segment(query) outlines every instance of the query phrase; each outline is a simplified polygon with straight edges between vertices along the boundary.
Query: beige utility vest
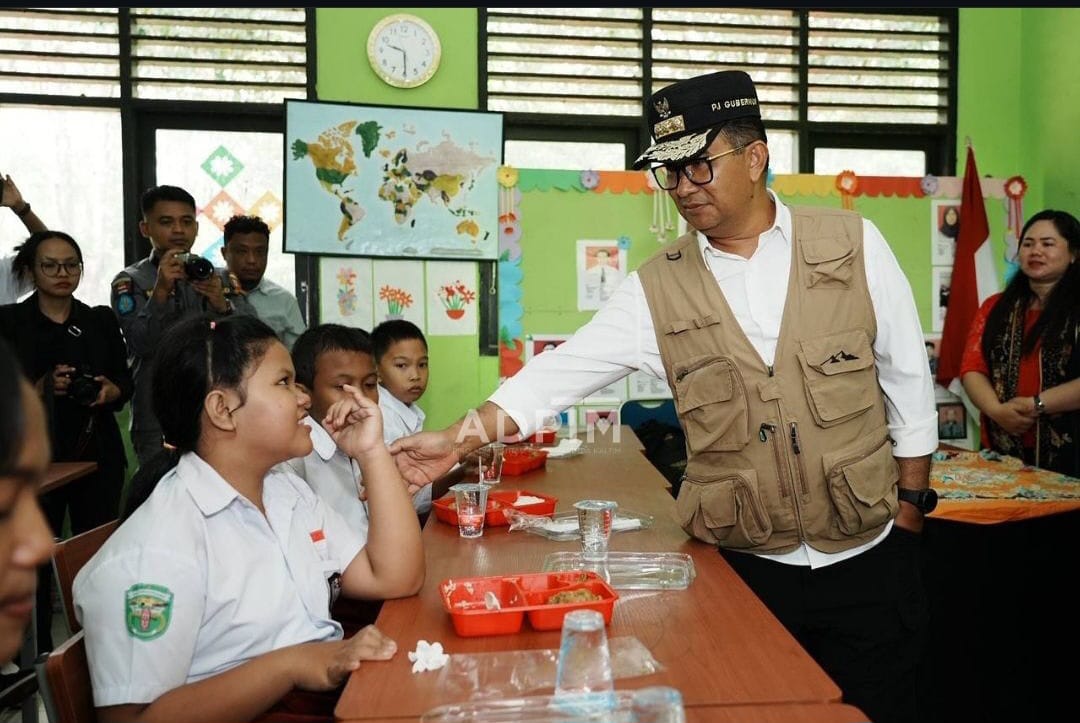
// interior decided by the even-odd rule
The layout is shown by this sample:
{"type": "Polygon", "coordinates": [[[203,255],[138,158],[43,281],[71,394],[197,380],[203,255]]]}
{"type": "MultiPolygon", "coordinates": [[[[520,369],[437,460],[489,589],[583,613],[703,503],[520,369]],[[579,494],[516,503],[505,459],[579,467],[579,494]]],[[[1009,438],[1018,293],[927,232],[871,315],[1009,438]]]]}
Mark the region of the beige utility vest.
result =
{"type": "Polygon", "coordinates": [[[865,275],[861,218],[855,213],[831,209],[792,207],[793,235],[790,277],[773,367],[768,367],[748,340],[703,258],[694,232],[683,236],[645,262],[638,271],[652,317],[664,366],[687,442],[688,462],[676,505],[681,525],[695,538],[727,548],[776,553],[790,551],[803,542],[822,552],[837,552],[871,541],[898,510],[896,487],[900,471],[894,459],[872,347],[877,325],[865,275]]]}

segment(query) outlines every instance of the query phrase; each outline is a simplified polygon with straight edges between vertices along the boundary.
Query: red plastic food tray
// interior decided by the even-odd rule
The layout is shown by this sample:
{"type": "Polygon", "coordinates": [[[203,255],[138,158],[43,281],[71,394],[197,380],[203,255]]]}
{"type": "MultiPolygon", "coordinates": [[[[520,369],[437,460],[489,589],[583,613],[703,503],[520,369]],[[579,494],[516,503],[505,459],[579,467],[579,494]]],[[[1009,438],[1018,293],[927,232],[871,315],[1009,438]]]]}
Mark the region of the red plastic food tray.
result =
{"type": "Polygon", "coordinates": [[[519,475],[545,466],[548,451],[529,447],[507,447],[504,452],[502,475],[519,475]]]}
{"type": "Polygon", "coordinates": [[[592,609],[602,613],[606,624],[610,624],[618,593],[593,571],[578,571],[555,573],[537,573],[503,576],[449,579],[440,583],[440,595],[458,636],[468,637],[519,633],[525,616],[535,630],[560,630],[565,614],[573,610],[592,609]],[[571,596],[579,591],[586,591],[600,599],[563,602],[551,602],[552,597],[561,593],[571,596]],[[499,602],[497,609],[488,609],[492,600],[499,602]]]}
{"type": "MultiPolygon", "coordinates": [[[[485,526],[507,526],[509,523],[504,513],[505,508],[512,507],[530,515],[549,515],[555,512],[557,498],[542,494],[523,490],[489,490],[486,511],[485,526]],[[530,496],[541,498],[542,502],[521,505],[515,504],[521,496],[530,496]]],[[[451,494],[433,501],[432,506],[438,520],[456,526],[458,522],[454,495],[451,494]]]]}

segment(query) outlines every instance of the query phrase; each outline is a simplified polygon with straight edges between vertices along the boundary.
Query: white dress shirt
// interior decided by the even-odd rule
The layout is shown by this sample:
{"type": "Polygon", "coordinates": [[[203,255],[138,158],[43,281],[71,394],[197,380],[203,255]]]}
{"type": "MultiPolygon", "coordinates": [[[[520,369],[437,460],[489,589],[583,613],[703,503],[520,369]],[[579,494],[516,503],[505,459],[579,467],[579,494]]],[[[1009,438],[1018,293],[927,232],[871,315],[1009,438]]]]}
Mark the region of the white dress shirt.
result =
{"type": "Polygon", "coordinates": [[[182,456],[177,467],[163,477],[149,498],[124,522],[77,575],[73,587],[75,611],[86,632],[86,642],[95,706],[150,703],[174,688],[218,674],[268,652],[298,643],[342,639],[342,627],[329,616],[329,577],[344,571],[364,545],[342,518],[323,504],[302,479],[272,470],[264,480],[263,501],[265,515],[193,452],[182,456]],[[147,589],[167,596],[164,630],[149,617],[151,635],[139,637],[139,613],[133,617],[129,597],[147,589]]]}
{"type": "MultiPolygon", "coordinates": [[[[426,414],[415,404],[405,404],[394,396],[382,384],[378,385],[379,404],[383,419],[384,441],[388,446],[399,438],[421,432],[426,414]]],[[[413,506],[419,515],[429,511],[431,507],[432,495],[431,485],[426,485],[412,496],[413,506]]]]}
{"type": "MultiPolygon", "coordinates": [[[[666,379],[652,320],[638,273],[632,271],[606,305],[570,339],[553,350],[533,357],[523,370],[507,380],[488,398],[515,419],[522,436],[531,435],[546,416],[556,413],[637,369],[666,379]]],[[[873,223],[863,218],[863,258],[877,326],[874,348],[879,384],[885,398],[886,417],[896,457],[916,457],[932,453],[937,447],[937,415],[921,327],[909,284],[886,241],[873,223]]],[[[714,249],[703,234],[698,234],[699,247],[707,264],[748,339],[766,364],[773,364],[790,271],[792,228],[791,211],[770,191],[776,210],[774,225],[759,236],[757,250],[748,259],[714,249]]],[[[891,522],[880,537],[868,544],[839,553],[821,553],[804,544],[791,553],[769,556],[777,561],[821,567],[851,557],[881,541],[891,528],[891,522]]]]}
{"type": "Polygon", "coordinates": [[[341,450],[327,431],[309,415],[303,422],[312,429],[313,451],[303,458],[295,458],[277,466],[283,471],[289,471],[303,479],[322,499],[324,503],[343,517],[364,545],[368,536],[369,516],[366,504],[359,499],[362,477],[358,464],[341,450]]]}

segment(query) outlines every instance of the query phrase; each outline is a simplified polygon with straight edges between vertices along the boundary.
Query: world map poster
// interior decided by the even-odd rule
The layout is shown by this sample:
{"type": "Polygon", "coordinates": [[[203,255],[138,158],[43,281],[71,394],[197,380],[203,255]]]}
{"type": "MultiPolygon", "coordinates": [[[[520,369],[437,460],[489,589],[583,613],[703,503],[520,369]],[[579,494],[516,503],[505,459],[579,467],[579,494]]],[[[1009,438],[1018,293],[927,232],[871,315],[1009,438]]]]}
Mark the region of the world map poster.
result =
{"type": "Polygon", "coordinates": [[[421,109],[287,100],[286,105],[285,159],[285,251],[295,253],[426,258],[497,259],[498,244],[496,172],[502,160],[502,115],[497,113],[421,109]]]}

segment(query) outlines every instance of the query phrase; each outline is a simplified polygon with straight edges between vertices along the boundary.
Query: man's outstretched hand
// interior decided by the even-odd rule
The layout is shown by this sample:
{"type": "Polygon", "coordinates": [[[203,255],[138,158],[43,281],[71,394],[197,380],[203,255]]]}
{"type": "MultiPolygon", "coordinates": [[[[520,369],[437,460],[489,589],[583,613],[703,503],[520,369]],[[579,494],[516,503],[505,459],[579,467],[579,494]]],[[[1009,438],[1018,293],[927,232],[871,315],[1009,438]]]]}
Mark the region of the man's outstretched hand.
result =
{"type": "Polygon", "coordinates": [[[453,434],[446,430],[436,432],[423,432],[398,439],[389,448],[405,481],[411,486],[421,487],[429,484],[449,471],[459,460],[454,444],[453,434]]]}

